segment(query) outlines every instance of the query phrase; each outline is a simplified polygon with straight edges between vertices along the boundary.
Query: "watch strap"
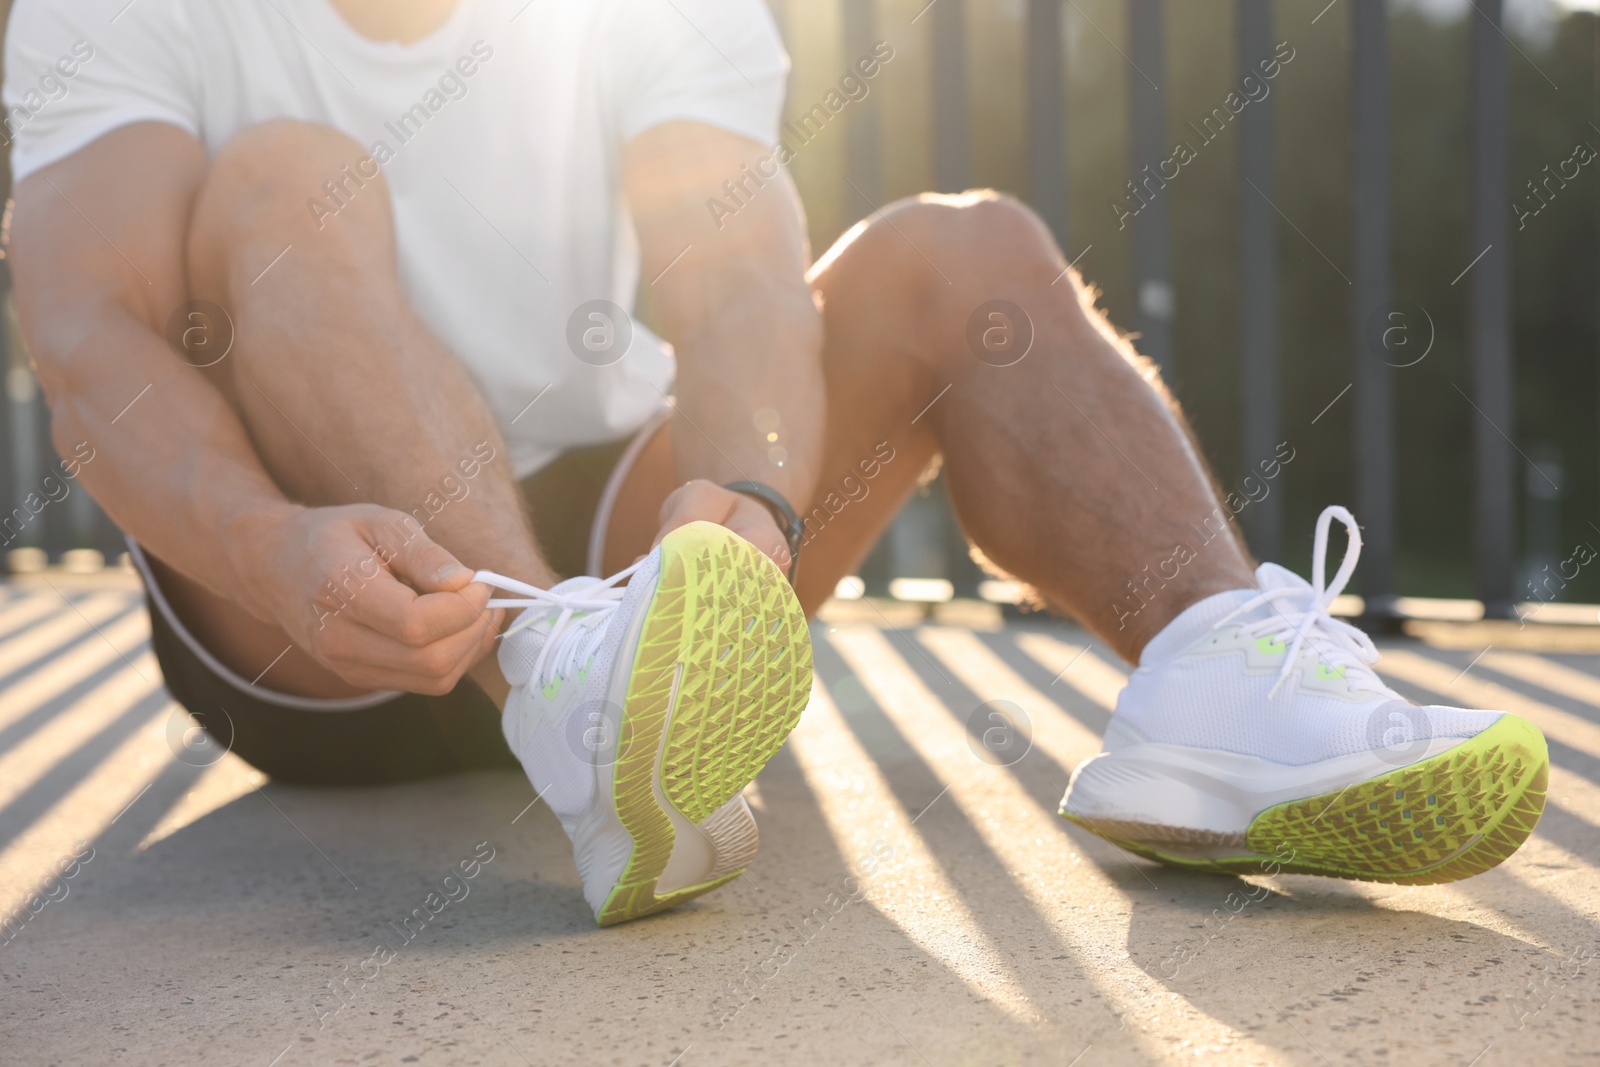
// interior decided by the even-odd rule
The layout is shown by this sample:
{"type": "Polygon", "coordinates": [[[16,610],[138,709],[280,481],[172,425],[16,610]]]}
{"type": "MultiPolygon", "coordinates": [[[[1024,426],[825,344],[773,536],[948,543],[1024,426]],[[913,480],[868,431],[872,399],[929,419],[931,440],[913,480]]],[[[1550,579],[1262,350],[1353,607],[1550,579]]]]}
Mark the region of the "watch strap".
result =
{"type": "Polygon", "coordinates": [[[778,491],[765,483],[749,480],[741,480],[724,484],[723,488],[756,499],[767,507],[777,521],[785,537],[790,554],[787,578],[793,583],[805,530],[804,523],[787,499],[778,491]]]}

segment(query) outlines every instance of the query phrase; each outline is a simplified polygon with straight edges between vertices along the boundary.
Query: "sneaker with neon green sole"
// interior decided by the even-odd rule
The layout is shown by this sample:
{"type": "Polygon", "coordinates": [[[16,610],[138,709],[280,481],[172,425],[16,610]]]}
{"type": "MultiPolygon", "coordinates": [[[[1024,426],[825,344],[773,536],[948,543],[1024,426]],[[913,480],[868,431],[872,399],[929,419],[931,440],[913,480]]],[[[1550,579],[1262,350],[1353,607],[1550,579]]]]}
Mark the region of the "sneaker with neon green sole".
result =
{"type": "Polygon", "coordinates": [[[741,792],[783,743],[809,699],[812,665],[807,622],[785,577],[768,558],[739,536],[712,523],[696,522],[674,531],[639,563],[607,579],[574,578],[545,591],[484,571],[474,578],[520,595],[491,601],[491,606],[525,608],[502,641],[498,659],[512,689],[501,719],[507,742],[571,839],[586,898],[600,925],[607,926],[666,910],[728,882],[748,867],[757,850],[757,827],[741,792]]]}
{"type": "Polygon", "coordinates": [[[1409,703],[1371,670],[1379,654],[1364,632],[1329,615],[1329,607],[1352,575],[1360,548],[1360,531],[1347,509],[1331,506],[1318,519],[1312,583],[1269,563],[1257,571],[1257,588],[1219,594],[1191,605],[1150,642],[1121,694],[1100,753],[1076,768],[1061,806],[1062,816],[1138,854],[1175,866],[1231,873],[1255,872],[1270,864],[1285,871],[1391,883],[1426,884],[1458,880],[1490,869],[1512,854],[1531,833],[1543,810],[1549,765],[1546,741],[1533,723],[1508,713],[1409,703]],[[1348,529],[1349,548],[1332,583],[1325,582],[1328,529],[1336,517],[1348,529]]]}

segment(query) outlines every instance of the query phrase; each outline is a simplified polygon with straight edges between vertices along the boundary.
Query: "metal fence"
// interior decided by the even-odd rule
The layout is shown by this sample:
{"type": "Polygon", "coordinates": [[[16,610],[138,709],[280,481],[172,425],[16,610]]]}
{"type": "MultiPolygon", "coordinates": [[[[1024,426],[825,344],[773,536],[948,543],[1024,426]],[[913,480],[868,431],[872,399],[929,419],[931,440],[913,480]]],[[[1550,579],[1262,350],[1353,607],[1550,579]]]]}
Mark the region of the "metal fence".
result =
{"type": "MultiPolygon", "coordinates": [[[[1504,30],[1503,0],[1473,0],[1470,29],[1472,249],[1482,249],[1471,270],[1471,401],[1482,417],[1474,423],[1476,589],[1489,617],[1511,617],[1513,613],[1514,445],[1506,433],[1514,424],[1510,304],[1507,51],[1514,46],[1504,30]]],[[[1373,310],[1391,304],[1390,120],[1389,7],[1385,0],[1330,0],[1312,19],[1350,19],[1350,111],[1354,258],[1350,294],[1355,504],[1363,525],[1362,587],[1369,616],[1395,614],[1396,480],[1393,367],[1374,357],[1364,339],[1373,310]]],[[[1282,361],[1279,332],[1275,98],[1270,96],[1240,113],[1237,170],[1241,288],[1240,408],[1244,467],[1280,441],[1282,361]]],[[[1075,0],[1025,0],[1025,123],[1030,200],[1065,248],[1074,248],[1067,208],[1068,132],[1063,113],[1062,19],[1067,8],[1087,19],[1075,0]]],[[[933,0],[915,17],[928,19],[932,55],[933,175],[939,191],[959,191],[971,183],[973,151],[968,99],[967,0],[933,0]]],[[[1170,153],[1167,77],[1166,0],[1125,0],[1129,171],[1135,176],[1170,153]]],[[[1174,288],[1171,200],[1155,196],[1132,223],[1133,279],[1140,350],[1168,371],[1172,370],[1174,288]]],[[[1243,76],[1274,51],[1273,0],[1233,0],[1234,68],[1243,76]]],[[[978,574],[959,552],[960,538],[916,536],[902,528],[922,517],[904,515],[867,565],[868,583],[905,570],[896,557],[898,541],[951,544],[945,570],[961,592],[971,588],[978,574]]],[[[849,131],[846,168],[849,183],[877,201],[882,195],[880,137],[872,111],[864,108],[849,131]]],[[[1283,546],[1281,497],[1272,494],[1242,517],[1250,543],[1262,558],[1277,558],[1283,546]]],[[[841,0],[844,53],[854,55],[870,47],[879,0],[841,0]]],[[[779,18],[801,6],[799,0],[779,0],[779,18]]]]}
{"type": "MultiPolygon", "coordinates": [[[[1471,272],[1471,400],[1483,417],[1474,424],[1476,585],[1490,615],[1510,616],[1513,597],[1513,443],[1498,428],[1513,426],[1507,203],[1508,40],[1502,28],[1502,0],[1474,0],[1471,32],[1472,248],[1483,249],[1471,272]]],[[[1356,504],[1365,528],[1362,585],[1371,611],[1392,610],[1395,597],[1395,467],[1393,372],[1362,349],[1363,317],[1390,299],[1390,193],[1388,13],[1384,0],[1333,0],[1316,18],[1349,19],[1354,267],[1350,281],[1356,504]]],[[[1237,172],[1241,282],[1251,298],[1242,303],[1240,393],[1245,461],[1271,453],[1281,425],[1278,273],[1279,214],[1274,210],[1275,101],[1269,98],[1240,115],[1237,172]]],[[[5,402],[0,407],[0,499],[7,507],[0,547],[37,546],[55,560],[74,547],[120,553],[117,530],[79,488],[33,513],[56,458],[48,436],[48,415],[11,326],[0,332],[7,372],[5,402]]],[[[1063,17],[1075,0],[1025,0],[1025,108],[1015,119],[1025,129],[1030,200],[1066,248],[1071,246],[1068,211],[1068,131],[1063,110],[1063,17]]],[[[932,175],[940,191],[959,191],[971,184],[974,171],[966,0],[933,0],[912,21],[926,20],[931,59],[932,175]]],[[[1126,0],[1128,121],[1126,150],[1134,173],[1166,156],[1170,101],[1160,88],[1169,48],[1165,0],[1126,0]]],[[[950,578],[959,593],[970,593],[978,579],[936,491],[915,500],[863,568],[870,588],[881,588],[892,574],[950,578]]],[[[1158,198],[1133,221],[1133,268],[1141,349],[1164,366],[1172,361],[1173,264],[1169,200],[1158,198]]],[[[844,129],[844,178],[864,197],[881,204],[885,182],[878,113],[861,107],[844,129]]],[[[1243,72],[1271,53],[1274,41],[1272,0],[1234,0],[1234,64],[1243,72]]],[[[878,0],[836,0],[842,47],[848,56],[870,52],[877,35],[878,0]]],[[[1251,544],[1264,558],[1278,555],[1282,540],[1280,499],[1274,494],[1243,517],[1251,544]]],[[[801,12],[801,0],[771,0],[782,26],[801,12]]]]}

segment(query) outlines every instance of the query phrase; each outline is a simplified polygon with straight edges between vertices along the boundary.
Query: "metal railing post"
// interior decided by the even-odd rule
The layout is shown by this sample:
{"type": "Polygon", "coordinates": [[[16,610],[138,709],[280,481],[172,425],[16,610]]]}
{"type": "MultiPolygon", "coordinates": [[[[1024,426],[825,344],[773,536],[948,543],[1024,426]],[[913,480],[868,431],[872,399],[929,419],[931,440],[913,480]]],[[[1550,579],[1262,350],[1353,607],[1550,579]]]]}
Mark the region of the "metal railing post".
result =
{"type": "MultiPolygon", "coordinates": [[[[1271,458],[1281,438],[1278,274],[1275,163],[1275,97],[1269,95],[1248,105],[1239,116],[1239,150],[1240,266],[1242,467],[1246,474],[1257,473],[1257,465],[1271,458]]],[[[1236,68],[1240,77],[1252,72],[1261,80],[1255,64],[1273,55],[1271,0],[1238,0],[1236,7],[1236,68]]],[[[1242,517],[1251,547],[1261,558],[1274,559],[1280,554],[1282,517],[1281,492],[1270,492],[1242,517]]]]}
{"type": "Polygon", "coordinates": [[[1029,185],[1030,203],[1050,228],[1070,260],[1072,255],[1068,242],[1068,185],[1063,92],[1064,50],[1061,28],[1061,0],[1028,0],[1026,36],[1027,69],[1026,73],[1029,185]]]}
{"type": "Polygon", "coordinates": [[[1473,378],[1476,475],[1475,527],[1477,534],[1477,588],[1488,618],[1512,617],[1513,492],[1512,441],[1516,433],[1511,354],[1508,183],[1508,100],[1507,45],[1502,29],[1502,0],[1477,0],[1471,14],[1473,165],[1473,242],[1468,254],[1482,257],[1471,269],[1472,303],[1470,326],[1473,378]]]}
{"type": "Polygon", "coordinates": [[[1140,351],[1156,362],[1169,381],[1174,377],[1172,327],[1175,304],[1172,276],[1170,195],[1157,168],[1171,150],[1166,127],[1166,108],[1160,85],[1164,78],[1164,0],[1129,0],[1130,101],[1132,178],[1128,184],[1130,202],[1141,205],[1131,223],[1133,234],[1133,263],[1140,351]]]}
{"type": "Polygon", "coordinates": [[[931,20],[933,132],[935,184],[940,192],[959,192],[971,187],[971,141],[969,113],[964,0],[940,0],[928,11],[931,20]]]}
{"type": "Polygon", "coordinates": [[[1356,513],[1364,532],[1359,581],[1365,602],[1365,615],[1374,620],[1395,617],[1395,491],[1393,411],[1393,371],[1385,346],[1374,349],[1374,338],[1385,338],[1392,327],[1419,334],[1423,324],[1407,321],[1409,312],[1396,309],[1399,319],[1391,321],[1389,96],[1386,0],[1354,0],[1352,7],[1353,50],[1351,63],[1354,242],[1352,301],[1354,444],[1356,459],[1356,513]]]}
{"type": "MultiPolygon", "coordinates": [[[[30,516],[23,502],[33,486],[37,488],[46,463],[46,453],[41,446],[43,432],[40,423],[43,406],[34,377],[25,365],[8,365],[5,381],[5,400],[9,413],[8,457],[11,476],[11,492],[0,511],[0,519],[10,518],[19,511],[23,517],[30,516]]],[[[14,539],[0,546],[7,551],[22,547],[48,547],[43,540],[43,524],[31,520],[25,523],[14,523],[0,534],[0,541],[9,536],[14,539]]]]}
{"type": "MultiPolygon", "coordinates": [[[[844,193],[847,218],[865,217],[883,205],[884,195],[881,150],[877,111],[870,98],[853,108],[847,119],[845,154],[847,184],[844,193]]],[[[842,42],[847,63],[872,51],[876,30],[876,0],[842,0],[842,42]]]]}

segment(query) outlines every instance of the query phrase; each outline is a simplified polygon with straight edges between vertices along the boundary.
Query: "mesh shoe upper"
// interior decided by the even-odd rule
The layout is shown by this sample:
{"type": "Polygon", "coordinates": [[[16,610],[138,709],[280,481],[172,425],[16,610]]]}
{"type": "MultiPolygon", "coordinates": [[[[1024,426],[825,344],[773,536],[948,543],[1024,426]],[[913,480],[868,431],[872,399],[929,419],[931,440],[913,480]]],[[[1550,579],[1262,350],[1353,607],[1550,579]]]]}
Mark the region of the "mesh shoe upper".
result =
{"type": "Polygon", "coordinates": [[[501,670],[514,689],[502,716],[503,732],[539,794],[564,824],[584,813],[594,801],[597,766],[614,760],[621,709],[606,695],[613,665],[627,635],[628,624],[653,590],[659,562],[654,552],[632,570],[630,582],[613,605],[596,612],[564,612],[562,601],[582,601],[602,584],[591,576],[569,579],[548,590],[549,602],[526,607],[502,640],[498,655],[501,670]],[[552,641],[573,645],[577,654],[550,654],[552,641]]]}
{"type": "Polygon", "coordinates": [[[1350,516],[1343,508],[1329,508],[1319,522],[1316,585],[1275,564],[1263,564],[1256,572],[1257,588],[1221,593],[1191,605],[1150,641],[1120,697],[1107,748],[1141,740],[1232,752],[1297,766],[1355,753],[1384,749],[1399,756],[1433,738],[1470,738],[1492,724],[1501,713],[1406,702],[1370,669],[1378,653],[1363,633],[1327,615],[1327,607],[1342,590],[1359,553],[1359,533],[1350,517],[1351,547],[1332,584],[1321,584],[1329,519],[1350,516]]]}

